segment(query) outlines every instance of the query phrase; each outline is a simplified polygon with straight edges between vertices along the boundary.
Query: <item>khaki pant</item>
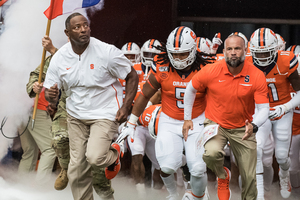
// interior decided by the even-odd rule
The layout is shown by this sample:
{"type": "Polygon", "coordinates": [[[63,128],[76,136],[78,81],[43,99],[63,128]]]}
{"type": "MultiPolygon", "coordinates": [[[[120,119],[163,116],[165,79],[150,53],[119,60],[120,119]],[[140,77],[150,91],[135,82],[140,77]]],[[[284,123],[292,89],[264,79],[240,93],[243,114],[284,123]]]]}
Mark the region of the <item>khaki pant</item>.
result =
{"type": "MultiPolygon", "coordinates": [[[[31,117],[30,122],[26,130],[20,137],[21,145],[23,150],[23,154],[18,169],[19,173],[28,173],[35,170],[36,165],[38,156],[40,150],[41,153],[38,167],[37,172],[36,180],[40,183],[44,183],[48,181],[52,172],[52,171],[56,156],[54,151],[51,146],[51,133],[50,129],[52,121],[49,115],[46,111],[37,109],[34,127],[32,131],[31,124],[31,117]]],[[[27,125],[24,125],[19,128],[20,135],[23,132],[27,125]]]]}
{"type": "MultiPolygon", "coordinates": [[[[241,141],[245,133],[245,128],[227,129],[220,127],[217,135],[211,139],[204,145],[205,151],[203,155],[203,159],[206,163],[208,168],[210,168],[218,177],[224,179],[226,176],[225,171],[223,168],[225,151],[224,153],[224,147],[227,143],[229,141],[231,149],[235,157],[236,161],[242,180],[242,200],[256,200],[257,195],[256,180],[256,166],[257,158],[256,143],[255,134],[253,134],[246,140],[241,141]]],[[[212,120],[207,119],[203,122],[205,126],[215,124],[212,120]]]]}
{"type": "Polygon", "coordinates": [[[93,120],[80,120],[68,115],[68,123],[70,151],[70,161],[68,169],[68,176],[73,196],[75,200],[93,200],[92,177],[92,168],[94,168],[96,172],[100,168],[104,168],[112,164],[116,161],[118,155],[117,150],[110,146],[114,135],[118,130],[118,123],[116,122],[105,119],[93,120]]]}

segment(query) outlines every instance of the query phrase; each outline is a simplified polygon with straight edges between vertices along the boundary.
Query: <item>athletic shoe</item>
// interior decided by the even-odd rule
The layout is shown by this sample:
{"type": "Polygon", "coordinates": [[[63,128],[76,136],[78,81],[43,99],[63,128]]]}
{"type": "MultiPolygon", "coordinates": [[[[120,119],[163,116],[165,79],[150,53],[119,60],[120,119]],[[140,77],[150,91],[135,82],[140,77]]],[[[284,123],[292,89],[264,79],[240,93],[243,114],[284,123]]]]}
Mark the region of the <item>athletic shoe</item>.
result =
{"type": "MultiPolygon", "coordinates": [[[[183,200],[194,200],[194,197],[191,190],[186,190],[186,191],[182,199],[183,200]]],[[[205,193],[203,199],[204,200],[209,200],[209,194],[207,189],[206,187],[205,193]]]]}
{"type": "Polygon", "coordinates": [[[289,197],[291,194],[291,186],[289,172],[287,172],[287,176],[283,176],[281,172],[281,169],[279,173],[280,185],[280,192],[282,197],[285,198],[289,198],[289,197]]]}
{"type": "Polygon", "coordinates": [[[120,156],[121,149],[119,144],[115,143],[114,142],[111,146],[115,148],[117,150],[118,154],[117,160],[112,164],[109,166],[105,168],[105,175],[108,180],[112,179],[117,175],[120,170],[121,167],[120,156]]]}
{"type": "Polygon", "coordinates": [[[220,200],[230,200],[231,194],[231,192],[229,188],[229,183],[231,178],[231,174],[229,169],[225,167],[224,168],[225,172],[226,170],[227,176],[225,179],[222,179],[218,178],[218,188],[217,192],[218,198],[220,200]]]}

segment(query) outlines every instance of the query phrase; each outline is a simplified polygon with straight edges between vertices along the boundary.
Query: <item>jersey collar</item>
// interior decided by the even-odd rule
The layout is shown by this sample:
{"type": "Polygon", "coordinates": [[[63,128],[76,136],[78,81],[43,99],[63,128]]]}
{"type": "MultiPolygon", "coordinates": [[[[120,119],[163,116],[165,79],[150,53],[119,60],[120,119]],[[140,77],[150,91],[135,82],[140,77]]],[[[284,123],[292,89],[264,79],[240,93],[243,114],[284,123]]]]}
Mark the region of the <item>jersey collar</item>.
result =
{"type": "Polygon", "coordinates": [[[259,69],[263,72],[264,72],[265,75],[267,75],[275,66],[277,62],[278,57],[278,53],[277,52],[275,59],[269,66],[263,67],[262,67],[258,65],[253,61],[253,64],[259,69]]]}

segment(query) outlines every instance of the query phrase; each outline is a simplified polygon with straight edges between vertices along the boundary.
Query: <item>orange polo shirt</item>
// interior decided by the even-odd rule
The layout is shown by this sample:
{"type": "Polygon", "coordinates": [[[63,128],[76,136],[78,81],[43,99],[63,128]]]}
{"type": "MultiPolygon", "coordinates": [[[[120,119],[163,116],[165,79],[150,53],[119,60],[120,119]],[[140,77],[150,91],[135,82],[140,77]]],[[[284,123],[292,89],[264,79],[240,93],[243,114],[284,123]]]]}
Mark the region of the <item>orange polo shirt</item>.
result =
{"type": "Polygon", "coordinates": [[[268,90],[264,74],[252,64],[246,60],[245,62],[242,71],[234,77],[229,71],[227,66],[225,60],[220,60],[222,61],[207,65],[196,74],[192,79],[192,86],[200,92],[206,92],[207,103],[205,111],[206,118],[207,118],[217,123],[222,127],[228,129],[232,129],[245,126],[245,120],[248,119],[251,123],[255,107],[255,103],[258,104],[269,103],[268,90]]]}

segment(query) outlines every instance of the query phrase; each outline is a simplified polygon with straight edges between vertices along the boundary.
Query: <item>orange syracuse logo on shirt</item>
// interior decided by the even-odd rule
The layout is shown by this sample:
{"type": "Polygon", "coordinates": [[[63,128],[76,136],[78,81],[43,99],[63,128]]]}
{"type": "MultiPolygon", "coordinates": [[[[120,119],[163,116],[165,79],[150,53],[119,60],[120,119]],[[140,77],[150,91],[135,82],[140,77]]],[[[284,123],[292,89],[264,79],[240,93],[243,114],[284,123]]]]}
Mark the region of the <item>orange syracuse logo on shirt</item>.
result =
{"type": "Polygon", "coordinates": [[[94,69],[94,64],[90,64],[90,69],[94,69]]]}

